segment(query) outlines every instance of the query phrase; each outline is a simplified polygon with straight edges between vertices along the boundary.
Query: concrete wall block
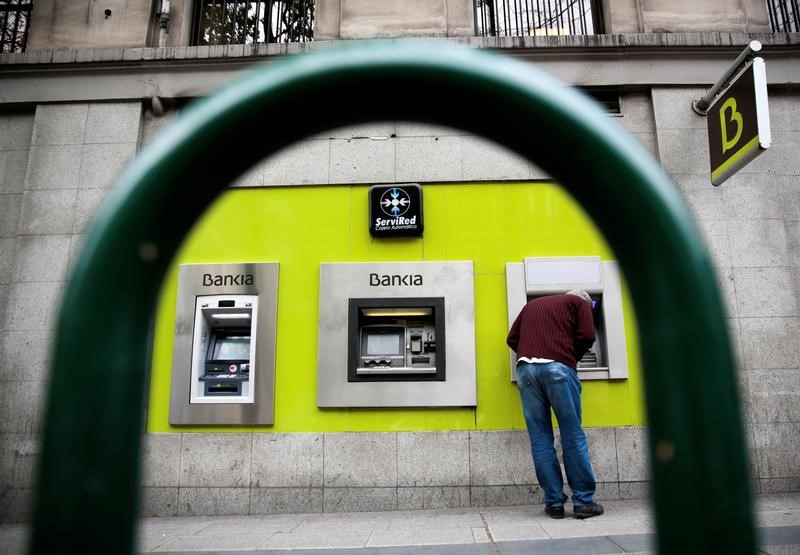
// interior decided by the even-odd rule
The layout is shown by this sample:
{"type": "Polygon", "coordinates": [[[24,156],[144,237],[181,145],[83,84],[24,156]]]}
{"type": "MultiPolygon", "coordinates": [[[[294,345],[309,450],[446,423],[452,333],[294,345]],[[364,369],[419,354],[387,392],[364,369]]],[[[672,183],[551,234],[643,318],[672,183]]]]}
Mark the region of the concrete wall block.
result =
{"type": "MultiPolygon", "coordinates": [[[[595,498],[599,500],[603,500],[607,501],[618,500],[621,498],[619,483],[617,482],[602,482],[598,481],[596,484],[595,498]]],[[[570,490],[569,496],[572,495],[570,490]]]]}
{"type": "Polygon", "coordinates": [[[28,162],[29,152],[26,148],[26,150],[18,150],[0,151],[0,194],[22,193],[25,186],[25,176],[28,162]]]}
{"type": "Polygon", "coordinates": [[[796,90],[771,87],[768,92],[769,98],[770,126],[772,132],[795,131],[800,131],[800,104],[796,90]]]}
{"type": "Polygon", "coordinates": [[[53,307],[59,304],[62,292],[63,282],[22,282],[11,284],[5,326],[7,331],[38,331],[52,329],[55,323],[56,315],[53,307]]]}
{"type": "Polygon", "coordinates": [[[442,137],[417,137],[401,138],[396,140],[396,179],[401,182],[416,181],[462,181],[462,173],[461,136],[444,136],[442,137]]]}
{"type": "Polygon", "coordinates": [[[794,492],[800,491],[800,477],[796,477],[792,478],[785,478],[763,479],[758,479],[758,492],[765,494],[777,493],[794,492]]]}
{"type": "Polygon", "coordinates": [[[797,339],[800,335],[800,318],[741,318],[740,323],[742,337],[744,364],[748,371],[755,370],[778,369],[792,369],[798,367],[797,339]]]}
{"type": "Polygon", "coordinates": [[[748,373],[747,377],[748,397],[748,421],[755,423],[781,423],[800,422],[800,405],[797,401],[800,397],[800,369],[786,369],[784,370],[756,371],[748,373]]]}
{"type": "Polygon", "coordinates": [[[302,488],[321,487],[323,483],[323,435],[315,433],[300,433],[296,434],[254,434],[253,441],[250,486],[256,488],[302,488]]]}
{"type": "Polygon", "coordinates": [[[733,268],[735,282],[738,312],[739,317],[781,317],[798,316],[798,304],[796,282],[798,277],[795,269],[784,267],[771,267],[767,268],[733,268]]]}
{"type": "Polygon", "coordinates": [[[324,484],[326,488],[347,487],[395,487],[397,483],[397,439],[395,433],[325,433],[324,438],[324,484]],[[363,455],[369,453],[368,458],[363,455]]]}
{"type": "Polygon", "coordinates": [[[6,284],[0,284],[0,325],[1,327],[6,320],[8,301],[11,287],[6,284]]]}
{"type": "Polygon", "coordinates": [[[384,139],[358,138],[360,139],[341,140],[337,139],[330,141],[330,183],[366,183],[395,182],[395,141],[384,139]]]}
{"type": "Polygon", "coordinates": [[[397,434],[397,486],[469,486],[469,432],[452,432],[433,432],[401,433],[397,434]]]}
{"type": "Polygon", "coordinates": [[[59,190],[48,190],[26,191],[22,199],[22,208],[19,229],[19,234],[68,234],[72,232],[73,214],[77,196],[77,189],[63,189],[59,190]]]}
{"type": "Polygon", "coordinates": [[[703,240],[708,250],[715,268],[719,269],[731,267],[732,263],[730,242],[728,232],[728,222],[716,220],[704,220],[695,222],[703,240]]]}
{"type": "Polygon", "coordinates": [[[69,253],[71,239],[71,235],[28,235],[19,237],[17,241],[17,253],[14,276],[14,281],[23,282],[64,281],[69,253]]]}
{"type": "Polygon", "coordinates": [[[231,488],[215,487],[211,488],[199,487],[180,487],[178,494],[178,516],[209,516],[242,515],[248,514],[250,488],[231,488]]]}
{"type": "Polygon", "coordinates": [[[74,219],[73,224],[73,234],[82,234],[86,232],[93,219],[106,196],[108,189],[79,189],[77,195],[74,219]]]}
{"type": "Polygon", "coordinates": [[[730,218],[730,211],[724,201],[724,188],[711,186],[708,176],[692,175],[675,175],[674,181],[681,193],[695,221],[710,220],[723,220],[730,218]]]}
{"type": "Polygon", "coordinates": [[[17,236],[19,220],[21,215],[23,199],[23,194],[0,194],[0,238],[12,238],[17,236]]]}
{"type": "Polygon", "coordinates": [[[772,146],[739,171],[746,174],[755,174],[791,176],[800,175],[800,160],[796,153],[800,150],[800,131],[781,131],[772,133],[772,146]]]}
{"type": "Polygon", "coordinates": [[[264,187],[264,174],[266,170],[267,162],[261,162],[248,170],[238,178],[236,180],[230,187],[264,187]]]}
{"type": "Polygon", "coordinates": [[[35,466],[39,453],[39,437],[32,435],[9,434],[0,436],[0,488],[14,487],[19,488],[28,488],[33,486],[33,481],[35,466]]]}
{"type": "Polygon", "coordinates": [[[5,382],[0,390],[0,434],[14,434],[31,435],[40,433],[40,420],[44,390],[43,382],[21,382],[5,382]]]}
{"type": "Polygon", "coordinates": [[[41,104],[37,105],[32,134],[31,144],[35,146],[52,145],[74,145],[83,143],[87,120],[88,104],[41,104]]]}
{"type": "Polygon", "coordinates": [[[412,510],[458,508],[470,507],[470,494],[468,486],[457,486],[453,487],[397,487],[397,510],[412,510]]]}
{"type": "Polygon", "coordinates": [[[67,270],[68,274],[72,271],[77,260],[80,255],[83,244],[85,240],[86,236],[85,234],[76,234],[71,236],[70,251],[67,270]]]}
{"type": "Polygon", "coordinates": [[[789,265],[795,268],[800,267],[800,222],[784,222],[785,235],[787,240],[787,248],[789,256],[789,265]]]}
{"type": "Polygon", "coordinates": [[[692,129],[705,131],[708,127],[706,118],[695,113],[691,107],[693,99],[704,97],[708,89],[699,87],[679,88],[665,88],[653,87],[651,94],[655,124],[659,132],[663,130],[685,130],[692,129]]]}
{"type": "Polygon", "coordinates": [[[800,422],[793,422],[783,423],[769,422],[769,423],[753,423],[755,452],[758,462],[758,477],[763,478],[800,478],[800,462],[797,456],[797,447],[800,443],[800,422]]]}
{"type": "Polygon", "coordinates": [[[179,498],[179,487],[142,487],[140,491],[139,510],[138,514],[142,517],[173,517],[178,516],[179,498]]]}
{"type": "Polygon", "coordinates": [[[470,502],[472,507],[486,507],[541,504],[544,502],[544,494],[538,485],[507,485],[503,486],[470,486],[470,502]]]}
{"type": "Polygon", "coordinates": [[[97,143],[137,143],[139,136],[139,132],[142,110],[142,102],[113,102],[111,103],[94,103],[89,105],[86,126],[86,130],[84,142],[88,144],[97,143]]]}
{"type": "Polygon", "coordinates": [[[80,174],[82,145],[56,145],[54,146],[35,146],[31,147],[25,182],[25,189],[64,189],[75,187],[80,174]]]}
{"type": "Polygon", "coordinates": [[[708,138],[706,129],[659,129],[658,136],[659,158],[663,167],[671,176],[684,175],[696,175],[708,177],[710,171],[708,138]]]}
{"type": "MultiPolygon", "coordinates": [[[[33,500],[33,490],[28,488],[0,488],[0,522],[5,523],[27,523],[31,521],[33,500]]],[[[17,552],[22,553],[27,552],[27,550],[17,552]]],[[[22,543],[28,541],[23,539],[22,543]]]]}
{"type": "Polygon", "coordinates": [[[647,431],[647,427],[619,427],[614,429],[618,460],[619,482],[647,482],[650,478],[647,431]]]}
{"type": "Polygon", "coordinates": [[[263,185],[323,184],[329,183],[330,149],[330,140],[308,140],[283,150],[269,158],[261,165],[263,169],[263,185]]]}
{"type": "MultiPolygon", "coordinates": [[[[615,428],[588,428],[585,430],[589,445],[591,461],[596,481],[599,482],[616,482],[619,480],[618,457],[615,435],[615,428]]],[[[562,448],[559,440],[558,451],[560,454],[562,448]]]]}
{"type": "Polygon", "coordinates": [[[532,164],[526,159],[497,144],[482,138],[473,136],[463,136],[462,141],[462,161],[463,167],[462,171],[463,179],[467,181],[488,180],[526,179],[531,179],[534,172],[532,164]]]}
{"type": "MultiPolygon", "coordinates": [[[[16,257],[16,248],[17,241],[13,238],[0,239],[0,285],[6,285],[10,283],[13,275],[14,265],[16,257]]],[[[0,197],[0,201],[2,201],[2,197],[0,197]]],[[[0,323],[4,322],[0,319],[0,323]]]]}
{"type": "Polygon", "coordinates": [[[136,142],[127,142],[129,143],[99,144],[85,145],[82,152],[80,172],[77,186],[81,188],[94,189],[112,187],[121,173],[133,159],[136,153],[136,142]]]}
{"type": "Polygon", "coordinates": [[[788,246],[783,222],[776,220],[745,220],[728,222],[727,227],[731,248],[731,265],[735,267],[754,267],[787,266],[789,261],[788,246]]]}
{"type": "Polygon", "coordinates": [[[731,178],[723,187],[719,187],[723,195],[726,217],[736,220],[783,219],[792,219],[800,214],[800,185],[794,177],[778,176],[771,176],[767,181],[763,175],[755,174],[739,173],[731,178]]]}
{"type": "Polygon", "coordinates": [[[177,508],[177,488],[180,484],[181,456],[181,433],[146,433],[143,438],[141,459],[142,463],[142,476],[139,483],[146,488],[175,488],[176,493],[175,506],[177,508]]]}
{"type": "MultiPolygon", "coordinates": [[[[250,481],[252,434],[226,433],[182,433],[181,446],[180,479],[181,489],[201,486],[215,488],[248,488],[250,481]]],[[[184,512],[183,493],[181,499],[181,514],[190,514],[184,512]]]]}
{"type": "Polygon", "coordinates": [[[470,485],[475,486],[508,485],[528,485],[537,483],[534,474],[530,442],[526,431],[496,431],[488,432],[474,431],[470,434],[470,485]]]}
{"type": "Polygon", "coordinates": [[[49,367],[50,351],[50,333],[46,331],[5,331],[0,333],[0,382],[11,381],[19,381],[21,377],[29,381],[46,381],[49,367]]]}
{"type": "Polygon", "coordinates": [[[323,513],[323,489],[319,487],[260,488],[251,488],[250,514],[279,514],[302,513],[323,513]]]}
{"type": "Polygon", "coordinates": [[[654,133],[638,132],[636,133],[632,133],[633,137],[638,141],[653,158],[654,160],[659,161],[659,157],[658,146],[656,136],[654,133]]]}
{"type": "Polygon", "coordinates": [[[620,94],[620,110],[622,117],[613,119],[630,132],[635,133],[646,133],[652,135],[655,133],[655,119],[652,102],[650,94],[643,92],[632,92],[620,94]]]}
{"type": "Polygon", "coordinates": [[[0,114],[0,151],[23,151],[27,150],[31,143],[34,120],[34,113],[23,111],[16,112],[9,112],[0,114]]]}
{"type": "Polygon", "coordinates": [[[325,487],[323,494],[323,512],[329,513],[344,512],[389,511],[397,510],[397,487],[351,487],[345,488],[325,487]]]}
{"type": "Polygon", "coordinates": [[[340,30],[341,38],[346,39],[428,36],[445,36],[447,32],[446,0],[390,0],[377,4],[367,0],[341,0],[341,19],[340,30]]]}

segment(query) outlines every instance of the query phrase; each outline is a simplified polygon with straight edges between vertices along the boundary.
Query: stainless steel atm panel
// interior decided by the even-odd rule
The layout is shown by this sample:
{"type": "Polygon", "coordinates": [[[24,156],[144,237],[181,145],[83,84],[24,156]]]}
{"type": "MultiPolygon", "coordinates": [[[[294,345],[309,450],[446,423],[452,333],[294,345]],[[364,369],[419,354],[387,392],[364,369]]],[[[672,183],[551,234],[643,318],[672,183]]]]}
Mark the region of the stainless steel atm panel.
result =
{"type": "Polygon", "coordinates": [[[318,344],[318,384],[317,403],[319,407],[409,407],[476,406],[476,382],[473,262],[459,262],[325,263],[320,266],[320,310],[318,344]]]}
{"type": "MultiPolygon", "coordinates": [[[[628,377],[628,369],[620,277],[617,264],[613,261],[603,261],[598,257],[542,257],[538,258],[525,258],[523,263],[507,263],[506,271],[509,328],[526,303],[536,297],[564,293],[572,289],[584,289],[591,297],[597,339],[590,349],[578,363],[578,372],[581,379],[624,379],[628,377]]],[[[511,380],[516,380],[516,353],[511,352],[511,380]]]]}
{"type": "Polygon", "coordinates": [[[273,424],[278,271],[278,263],[250,263],[246,264],[221,264],[181,265],[179,269],[177,305],[169,421],[171,425],[212,425],[273,424]]]}

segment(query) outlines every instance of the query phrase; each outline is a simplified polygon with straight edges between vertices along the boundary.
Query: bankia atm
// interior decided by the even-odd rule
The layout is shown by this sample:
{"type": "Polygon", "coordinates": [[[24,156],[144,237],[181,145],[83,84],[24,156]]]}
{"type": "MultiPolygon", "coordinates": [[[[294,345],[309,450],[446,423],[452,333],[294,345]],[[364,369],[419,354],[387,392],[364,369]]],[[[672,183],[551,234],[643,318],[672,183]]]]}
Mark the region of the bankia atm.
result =
{"type": "Polygon", "coordinates": [[[476,380],[473,266],[472,261],[449,261],[445,262],[347,263],[323,263],[320,268],[320,302],[318,344],[318,407],[424,407],[476,405],[476,380]]]}
{"type": "Polygon", "coordinates": [[[170,425],[188,424],[197,425],[273,424],[274,420],[274,388],[278,269],[278,263],[180,265],[179,276],[170,409],[170,425]]]}
{"type": "MultiPolygon", "coordinates": [[[[530,257],[519,263],[507,263],[506,271],[509,328],[527,302],[537,297],[564,293],[573,289],[583,289],[591,296],[594,321],[597,337],[593,345],[578,363],[577,371],[581,380],[594,379],[627,379],[628,369],[620,277],[617,262],[602,260],[598,257],[530,257]]],[[[511,352],[511,379],[516,380],[516,354],[511,352]]]]}

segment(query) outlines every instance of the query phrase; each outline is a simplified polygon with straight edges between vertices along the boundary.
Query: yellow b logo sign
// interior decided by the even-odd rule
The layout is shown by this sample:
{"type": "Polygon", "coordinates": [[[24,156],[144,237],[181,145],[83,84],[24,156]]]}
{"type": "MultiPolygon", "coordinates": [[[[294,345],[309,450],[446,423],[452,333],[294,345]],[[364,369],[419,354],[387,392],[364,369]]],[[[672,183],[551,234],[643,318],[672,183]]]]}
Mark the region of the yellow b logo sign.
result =
{"type": "Polygon", "coordinates": [[[722,149],[723,154],[735,146],[740,139],[743,129],[743,121],[741,113],[737,111],[737,104],[735,98],[731,97],[722,104],[719,112],[721,129],[722,149]],[[736,123],[736,131],[732,139],[728,140],[728,122],[736,123]],[[725,113],[730,108],[730,120],[726,118],[725,113]]]}

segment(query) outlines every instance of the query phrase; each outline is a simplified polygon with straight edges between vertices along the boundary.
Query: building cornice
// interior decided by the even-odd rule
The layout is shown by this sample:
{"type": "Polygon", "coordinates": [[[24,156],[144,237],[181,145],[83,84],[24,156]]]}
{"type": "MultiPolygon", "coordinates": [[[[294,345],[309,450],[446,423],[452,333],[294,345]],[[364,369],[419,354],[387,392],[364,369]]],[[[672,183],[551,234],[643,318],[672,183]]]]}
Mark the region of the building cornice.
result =
{"type": "MultiPolygon", "coordinates": [[[[662,33],[544,37],[475,37],[384,40],[423,40],[459,44],[469,47],[499,52],[531,62],[571,84],[585,86],[710,85],[750,40],[759,40],[763,46],[762,54],[769,66],[768,77],[771,84],[800,84],[800,33],[747,34],[743,33],[662,33]]],[[[77,50],[47,50],[13,54],[0,54],[0,103],[76,101],[82,99],[130,99],[154,96],[173,97],[203,95],[251,65],[287,55],[340,45],[348,41],[318,41],[308,43],[148,48],[120,48],[77,50]],[[80,86],[81,78],[92,86],[80,86]]]]}

